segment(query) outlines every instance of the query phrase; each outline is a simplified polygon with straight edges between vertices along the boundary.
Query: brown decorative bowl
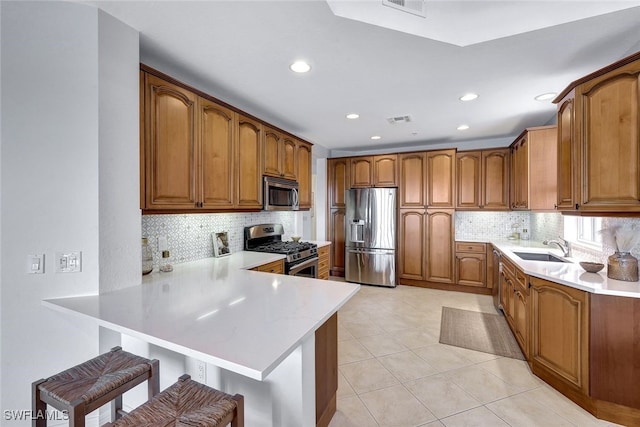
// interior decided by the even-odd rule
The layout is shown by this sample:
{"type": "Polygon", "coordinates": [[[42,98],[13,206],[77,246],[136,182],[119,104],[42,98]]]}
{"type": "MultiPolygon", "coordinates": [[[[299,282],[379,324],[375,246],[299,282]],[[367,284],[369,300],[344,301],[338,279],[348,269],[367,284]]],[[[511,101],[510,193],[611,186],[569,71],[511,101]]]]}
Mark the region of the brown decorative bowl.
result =
{"type": "Polygon", "coordinates": [[[580,265],[585,271],[593,273],[597,273],[598,272],[604,268],[604,264],[600,263],[590,262],[579,262],[580,265]]]}

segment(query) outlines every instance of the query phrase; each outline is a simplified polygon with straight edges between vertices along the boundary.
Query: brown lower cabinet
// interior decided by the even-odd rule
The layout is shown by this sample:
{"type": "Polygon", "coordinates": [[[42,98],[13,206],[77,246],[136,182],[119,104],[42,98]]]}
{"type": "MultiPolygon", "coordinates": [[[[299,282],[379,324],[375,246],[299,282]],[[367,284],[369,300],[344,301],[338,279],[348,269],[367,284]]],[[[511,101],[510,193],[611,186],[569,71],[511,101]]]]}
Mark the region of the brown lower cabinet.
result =
{"type": "Polygon", "coordinates": [[[334,313],[315,333],[315,351],[316,409],[316,427],[327,427],[336,411],[336,397],[338,385],[338,369],[337,332],[338,314],[334,313]]]}
{"type": "Polygon", "coordinates": [[[284,260],[279,260],[273,262],[261,265],[257,267],[250,269],[254,271],[259,271],[277,274],[284,274],[284,260]]]}
{"type": "Polygon", "coordinates": [[[330,257],[331,263],[330,270],[330,274],[336,276],[344,276],[345,268],[345,209],[339,208],[341,209],[331,209],[329,216],[329,222],[328,233],[329,239],[332,243],[330,251],[330,257]]]}
{"type": "Polygon", "coordinates": [[[318,248],[318,270],[317,279],[329,280],[330,246],[323,246],[318,248]]]}
{"type": "Polygon", "coordinates": [[[503,255],[500,285],[503,309],[509,325],[528,362],[533,373],[596,417],[629,426],[640,425],[640,336],[640,299],[634,298],[594,294],[546,280],[525,275],[503,255]]]}

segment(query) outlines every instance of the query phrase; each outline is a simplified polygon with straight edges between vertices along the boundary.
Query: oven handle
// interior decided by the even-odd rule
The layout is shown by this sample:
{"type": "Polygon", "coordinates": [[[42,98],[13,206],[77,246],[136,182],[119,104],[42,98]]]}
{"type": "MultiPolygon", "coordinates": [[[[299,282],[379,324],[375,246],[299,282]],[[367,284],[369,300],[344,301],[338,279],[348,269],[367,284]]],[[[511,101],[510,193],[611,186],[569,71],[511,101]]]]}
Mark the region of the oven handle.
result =
{"type": "Polygon", "coordinates": [[[303,269],[311,265],[316,264],[317,264],[319,259],[320,258],[316,257],[307,260],[301,263],[294,266],[290,269],[290,272],[295,272],[303,269]]]}

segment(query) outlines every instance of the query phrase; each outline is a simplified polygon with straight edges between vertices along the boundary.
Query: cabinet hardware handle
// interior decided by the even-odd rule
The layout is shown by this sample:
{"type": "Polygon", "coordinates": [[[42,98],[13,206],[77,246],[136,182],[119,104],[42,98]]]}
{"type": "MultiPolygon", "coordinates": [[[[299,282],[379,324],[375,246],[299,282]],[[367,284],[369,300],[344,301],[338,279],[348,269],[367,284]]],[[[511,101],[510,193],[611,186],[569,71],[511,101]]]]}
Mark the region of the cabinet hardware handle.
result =
{"type": "Polygon", "coordinates": [[[575,205],[575,209],[578,210],[580,205],[577,203],[575,205]]]}
{"type": "Polygon", "coordinates": [[[558,209],[558,205],[556,204],[554,204],[554,209],[557,210],[558,209]]]}

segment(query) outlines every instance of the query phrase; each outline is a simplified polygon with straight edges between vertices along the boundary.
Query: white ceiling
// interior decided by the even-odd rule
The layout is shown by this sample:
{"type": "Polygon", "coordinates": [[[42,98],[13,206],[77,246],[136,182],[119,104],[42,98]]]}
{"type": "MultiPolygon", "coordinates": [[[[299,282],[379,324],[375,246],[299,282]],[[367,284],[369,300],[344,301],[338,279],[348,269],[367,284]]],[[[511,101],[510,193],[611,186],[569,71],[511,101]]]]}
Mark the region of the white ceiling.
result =
{"type": "Polygon", "coordinates": [[[462,148],[476,140],[498,140],[515,136],[526,127],[542,125],[554,120],[555,104],[533,100],[536,94],[561,91],[572,81],[640,49],[640,1],[508,1],[426,2],[427,18],[420,18],[381,5],[381,0],[339,1],[302,0],[296,1],[88,1],[140,31],[141,61],[307,140],[328,148],[360,150],[448,143],[462,148]],[[295,59],[306,59],[313,68],[308,74],[296,75],[287,68],[295,59]],[[386,118],[410,114],[412,122],[390,125],[386,118]],[[480,94],[476,101],[463,103],[457,99],[468,91],[480,94]],[[361,116],[356,120],[346,120],[345,115],[354,111],[361,116]],[[455,130],[461,123],[471,126],[467,131],[455,130]],[[383,136],[380,141],[371,141],[371,135],[383,136]]]}

